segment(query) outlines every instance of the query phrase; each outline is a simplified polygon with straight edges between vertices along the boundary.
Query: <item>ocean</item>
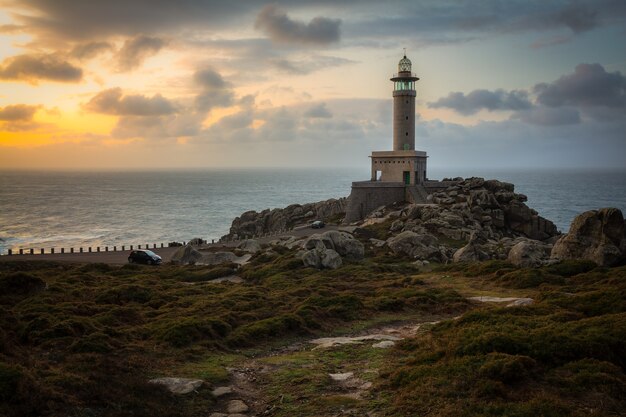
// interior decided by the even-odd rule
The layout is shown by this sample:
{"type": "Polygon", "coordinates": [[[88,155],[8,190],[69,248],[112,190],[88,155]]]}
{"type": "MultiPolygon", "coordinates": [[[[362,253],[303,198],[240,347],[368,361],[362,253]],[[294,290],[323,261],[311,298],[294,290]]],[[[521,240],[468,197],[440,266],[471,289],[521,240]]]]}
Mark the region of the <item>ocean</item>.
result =
{"type": "MultiPolygon", "coordinates": [[[[9,249],[77,247],[164,243],[188,240],[195,237],[211,240],[226,234],[233,219],[245,211],[284,207],[290,204],[312,202],[349,195],[351,182],[369,179],[369,167],[336,169],[236,169],[144,172],[0,172],[0,255],[9,249]]],[[[527,194],[529,206],[554,222],[561,231],[566,232],[572,219],[585,210],[607,207],[618,207],[626,214],[626,171],[522,170],[491,170],[477,169],[429,169],[429,178],[481,176],[515,183],[515,192],[527,194]]]]}

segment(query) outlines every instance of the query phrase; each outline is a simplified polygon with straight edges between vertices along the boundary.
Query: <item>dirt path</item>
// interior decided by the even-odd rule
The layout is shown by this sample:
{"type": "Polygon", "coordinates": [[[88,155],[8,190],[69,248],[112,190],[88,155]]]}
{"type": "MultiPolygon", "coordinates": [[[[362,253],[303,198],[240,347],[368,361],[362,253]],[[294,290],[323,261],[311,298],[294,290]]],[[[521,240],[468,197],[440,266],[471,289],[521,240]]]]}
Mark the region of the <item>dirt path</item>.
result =
{"type": "Polygon", "coordinates": [[[425,320],[391,324],[372,328],[350,336],[319,338],[297,343],[272,351],[264,352],[256,357],[247,359],[237,367],[228,368],[230,379],[228,386],[217,387],[218,402],[208,417],[268,416],[283,417],[296,415],[303,416],[330,417],[343,416],[376,417],[376,413],[370,409],[369,401],[373,395],[371,391],[380,368],[385,364],[387,355],[392,354],[389,348],[402,339],[413,336],[439,322],[425,320]],[[233,406],[245,404],[245,412],[228,412],[233,406]]]}

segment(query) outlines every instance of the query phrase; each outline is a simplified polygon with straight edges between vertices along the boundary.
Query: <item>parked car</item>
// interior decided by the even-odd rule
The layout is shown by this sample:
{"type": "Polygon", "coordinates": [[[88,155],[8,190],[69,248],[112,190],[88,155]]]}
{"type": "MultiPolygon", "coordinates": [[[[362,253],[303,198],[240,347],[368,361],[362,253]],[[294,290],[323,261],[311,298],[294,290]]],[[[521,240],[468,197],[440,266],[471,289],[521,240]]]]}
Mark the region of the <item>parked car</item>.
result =
{"type": "Polygon", "coordinates": [[[162,260],[160,256],[153,252],[149,250],[134,250],[129,254],[128,261],[130,263],[138,263],[152,265],[156,265],[161,264],[162,260]]]}
{"type": "Polygon", "coordinates": [[[316,229],[320,229],[325,227],[325,223],[323,221],[319,220],[312,222],[311,227],[311,228],[316,229]]]}

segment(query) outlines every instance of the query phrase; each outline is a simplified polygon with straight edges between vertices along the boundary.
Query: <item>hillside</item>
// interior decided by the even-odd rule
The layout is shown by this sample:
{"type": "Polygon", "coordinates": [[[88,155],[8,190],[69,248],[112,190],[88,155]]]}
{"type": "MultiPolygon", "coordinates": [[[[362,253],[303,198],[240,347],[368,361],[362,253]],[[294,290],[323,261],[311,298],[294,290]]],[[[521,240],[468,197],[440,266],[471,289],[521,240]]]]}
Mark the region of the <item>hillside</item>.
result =
{"type": "Polygon", "coordinates": [[[367,247],[364,261],[347,261],[337,270],[319,270],[304,266],[294,250],[276,246],[272,252],[261,252],[237,272],[244,283],[210,282],[217,276],[233,272],[220,267],[186,266],[149,267],[0,262],[1,309],[0,356],[1,415],[13,416],[58,415],[85,416],[205,416],[227,410],[229,400],[242,399],[250,409],[246,415],[301,416],[369,415],[374,416],[436,416],[471,415],[550,416],[619,415],[625,406],[626,268],[598,268],[591,262],[569,261],[536,269],[521,269],[502,261],[438,266],[425,273],[407,257],[367,247]],[[204,381],[190,393],[179,396],[148,380],[161,377],[195,378],[204,381]],[[314,339],[326,336],[374,336],[382,334],[392,337],[315,348],[314,339]],[[468,299],[477,296],[533,298],[533,304],[510,307],[468,299]],[[229,386],[232,393],[217,397],[217,386],[229,386]],[[371,347],[382,340],[384,348],[371,347]]]}

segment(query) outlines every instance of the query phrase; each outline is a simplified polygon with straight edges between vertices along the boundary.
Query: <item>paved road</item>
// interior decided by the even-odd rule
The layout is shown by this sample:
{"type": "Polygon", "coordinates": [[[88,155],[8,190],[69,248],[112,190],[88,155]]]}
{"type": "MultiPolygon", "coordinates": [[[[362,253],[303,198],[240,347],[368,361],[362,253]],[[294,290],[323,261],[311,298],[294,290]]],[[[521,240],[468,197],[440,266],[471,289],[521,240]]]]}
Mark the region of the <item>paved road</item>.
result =
{"type": "MultiPolygon", "coordinates": [[[[53,261],[83,263],[93,263],[124,264],[128,262],[127,258],[130,250],[125,251],[107,252],[62,253],[48,254],[31,254],[4,256],[0,256],[0,262],[13,261],[53,261]]],[[[341,227],[333,225],[329,225],[321,231],[307,227],[296,228],[279,236],[272,236],[255,239],[262,243],[267,243],[282,236],[290,236],[303,237],[308,236],[314,233],[332,230],[343,230],[352,231],[354,227],[341,227]]],[[[169,262],[173,253],[179,248],[173,247],[150,249],[152,251],[161,256],[164,262],[169,262]]],[[[240,242],[223,243],[209,244],[210,247],[234,247],[240,242]]]]}

